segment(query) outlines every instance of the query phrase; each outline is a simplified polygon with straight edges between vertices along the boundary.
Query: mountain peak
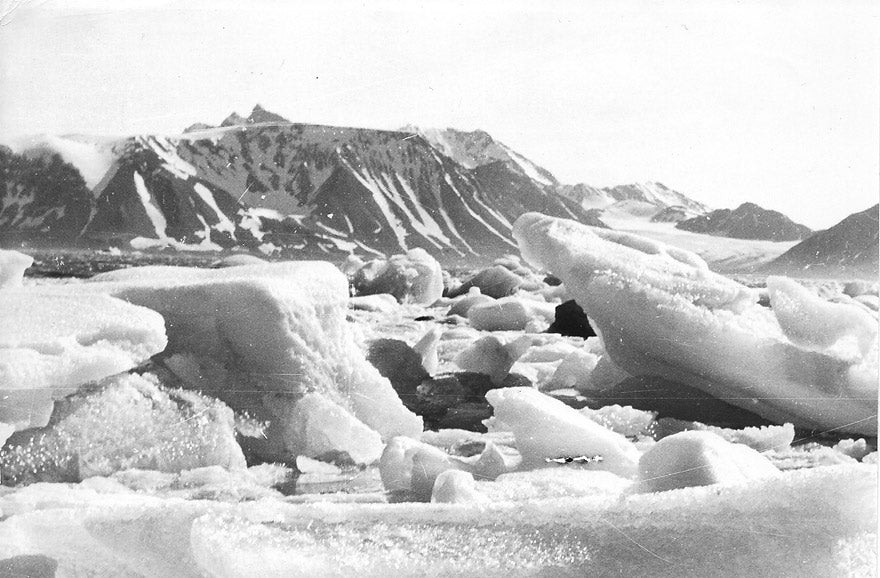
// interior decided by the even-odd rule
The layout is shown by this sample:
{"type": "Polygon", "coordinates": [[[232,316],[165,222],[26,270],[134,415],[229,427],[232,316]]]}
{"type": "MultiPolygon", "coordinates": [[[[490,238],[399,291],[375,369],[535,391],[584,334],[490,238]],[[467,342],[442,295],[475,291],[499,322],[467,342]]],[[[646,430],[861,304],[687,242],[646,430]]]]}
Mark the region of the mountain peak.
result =
{"type": "Polygon", "coordinates": [[[221,122],[221,127],[236,126],[247,124],[248,120],[240,115],[236,112],[233,112],[221,122]]]}
{"type": "Polygon", "coordinates": [[[247,120],[248,123],[290,123],[290,121],[275,113],[268,111],[259,104],[256,104],[247,120]]]}

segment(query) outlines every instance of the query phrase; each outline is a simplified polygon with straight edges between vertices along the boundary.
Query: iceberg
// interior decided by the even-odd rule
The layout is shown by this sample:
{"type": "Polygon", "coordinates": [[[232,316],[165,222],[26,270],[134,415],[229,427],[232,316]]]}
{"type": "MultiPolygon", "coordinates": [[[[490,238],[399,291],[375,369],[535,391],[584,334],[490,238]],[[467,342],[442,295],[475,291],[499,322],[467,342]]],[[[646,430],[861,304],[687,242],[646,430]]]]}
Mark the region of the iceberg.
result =
{"type": "Polygon", "coordinates": [[[788,422],[802,428],[876,435],[878,366],[876,320],[872,323],[864,316],[870,314],[851,305],[834,325],[834,339],[816,337],[826,317],[840,313],[821,306],[786,282],[771,282],[778,310],[759,306],[756,291],[715,273],[696,254],[626,233],[599,229],[530,212],[517,219],[513,232],[527,261],[558,276],[595,326],[613,363],[634,376],[657,376],[702,390],[715,397],[781,424],[788,422]],[[804,329],[811,321],[817,328],[811,332],[804,329]],[[844,347],[846,341],[855,341],[857,347],[844,347]]]}

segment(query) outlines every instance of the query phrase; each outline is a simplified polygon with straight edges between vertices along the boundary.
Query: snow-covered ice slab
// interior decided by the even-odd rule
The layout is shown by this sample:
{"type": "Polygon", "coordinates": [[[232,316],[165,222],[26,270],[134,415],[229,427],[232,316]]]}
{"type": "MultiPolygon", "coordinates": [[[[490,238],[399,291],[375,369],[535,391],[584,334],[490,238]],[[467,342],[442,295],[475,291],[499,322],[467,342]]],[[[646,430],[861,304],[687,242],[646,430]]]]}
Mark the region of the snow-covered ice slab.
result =
{"type": "MultiPolygon", "coordinates": [[[[697,487],[639,495],[620,495],[609,482],[596,495],[459,504],[390,504],[322,503],[298,505],[271,498],[238,503],[145,496],[111,480],[95,479],[76,486],[37,484],[0,496],[0,559],[37,553],[58,562],[58,575],[278,576],[524,576],[744,577],[761,576],[811,577],[876,575],[877,468],[861,464],[795,471],[761,481],[740,484],[697,487]]],[[[476,483],[476,492],[492,483],[476,483]]]]}
{"type": "MultiPolygon", "coordinates": [[[[267,457],[288,459],[302,454],[313,458],[327,451],[343,432],[329,432],[325,439],[316,430],[317,420],[305,428],[287,422],[295,415],[301,420],[304,406],[295,407],[303,395],[310,393],[321,396],[321,401],[310,406],[326,413],[330,407],[347,424],[344,431],[355,437],[336,449],[340,451],[352,450],[363,460],[379,459],[381,447],[372,436],[358,435],[364,430],[351,421],[349,414],[386,439],[399,435],[418,436],[422,430],[422,420],[405,408],[390,384],[364,358],[351,325],[347,324],[348,281],[335,266],[324,262],[284,262],[208,270],[179,267],[145,267],[121,270],[95,276],[92,283],[81,284],[79,290],[104,292],[157,311],[167,320],[169,344],[163,356],[163,364],[188,386],[219,397],[236,410],[246,410],[258,418],[270,420],[268,446],[259,451],[267,457]],[[307,447],[303,440],[306,430],[315,447],[307,447]],[[350,443],[360,441],[367,446],[358,450],[350,443]]],[[[327,422],[324,427],[333,428],[335,422],[327,422]]]]}
{"type": "Polygon", "coordinates": [[[166,347],[165,323],[161,315],[144,307],[139,307],[106,295],[69,293],[53,288],[8,289],[0,293],[0,422],[14,424],[17,430],[46,425],[54,402],[83,384],[131,369],[166,347]]]}
{"type": "Polygon", "coordinates": [[[776,312],[758,305],[755,291],[710,271],[705,262],[692,253],[627,233],[597,229],[531,212],[517,219],[513,232],[527,261],[558,276],[601,333],[606,349],[614,362],[632,375],[655,375],[701,389],[720,399],[749,410],[769,420],[812,429],[827,429],[877,435],[877,323],[866,321],[861,310],[851,314],[858,319],[841,330],[839,322],[834,327],[836,339],[818,339],[828,312],[784,283],[777,284],[777,293],[785,296],[785,307],[776,312]],[[813,322],[813,333],[805,330],[813,322]]]}

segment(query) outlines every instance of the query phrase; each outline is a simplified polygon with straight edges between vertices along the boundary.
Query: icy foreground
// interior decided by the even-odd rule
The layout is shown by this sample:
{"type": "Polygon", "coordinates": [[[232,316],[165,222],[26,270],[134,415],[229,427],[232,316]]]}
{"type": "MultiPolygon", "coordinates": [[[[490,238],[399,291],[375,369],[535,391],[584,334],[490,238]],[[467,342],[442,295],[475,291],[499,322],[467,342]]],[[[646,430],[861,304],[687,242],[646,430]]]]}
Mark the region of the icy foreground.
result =
{"type": "Polygon", "coordinates": [[[517,219],[513,231],[526,261],[559,277],[596,326],[613,361],[632,375],[654,375],[691,386],[778,423],[790,422],[808,429],[832,429],[875,436],[877,431],[878,344],[876,318],[857,306],[825,303],[786,279],[770,283],[772,309],[759,306],[755,291],[709,271],[705,262],[692,253],[630,234],[597,229],[531,212],[517,219]],[[828,331],[824,323],[833,319],[828,331]]]}
{"type": "MultiPolygon", "coordinates": [[[[31,564],[57,562],[59,575],[230,576],[533,576],[537,575],[644,576],[765,576],[816,577],[871,574],[876,524],[876,475],[873,467],[860,465],[798,471],[757,484],[697,487],[660,493],[629,495],[608,489],[601,476],[590,489],[590,476],[582,476],[581,491],[546,499],[469,504],[292,504],[261,496],[247,476],[208,469],[190,471],[178,481],[165,480],[166,497],[147,496],[138,490],[151,480],[147,472],[131,472],[112,478],[96,478],[75,486],[37,484],[0,497],[0,561],[31,554],[31,564]],[[191,498],[212,495],[252,495],[257,500],[235,503],[191,498]]],[[[542,477],[563,487],[565,478],[548,471],[542,477]]],[[[476,482],[476,492],[501,482],[476,482]]]]}

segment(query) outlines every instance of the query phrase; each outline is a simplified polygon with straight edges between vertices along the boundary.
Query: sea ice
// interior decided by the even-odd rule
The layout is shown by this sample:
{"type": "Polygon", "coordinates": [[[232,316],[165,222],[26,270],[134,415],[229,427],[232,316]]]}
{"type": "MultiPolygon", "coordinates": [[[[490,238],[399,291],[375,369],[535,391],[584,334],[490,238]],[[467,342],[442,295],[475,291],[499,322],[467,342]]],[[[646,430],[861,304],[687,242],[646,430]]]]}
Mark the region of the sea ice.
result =
{"type": "MultiPolygon", "coordinates": [[[[564,467],[510,476],[512,484],[500,500],[482,504],[293,503],[279,497],[236,502],[146,495],[109,480],[92,480],[79,485],[39,484],[0,494],[0,561],[22,556],[41,556],[58,564],[58,575],[283,576],[355,575],[360,576],[511,576],[536,575],[681,577],[686,576],[856,576],[876,574],[877,467],[855,464],[795,471],[747,483],[685,488],[670,492],[621,495],[627,481],[601,472],[578,471],[564,467]],[[528,489],[546,480],[536,491],[528,489]]],[[[504,475],[499,483],[476,483],[477,490],[486,495],[497,484],[499,497],[508,481],[504,475]]],[[[191,495],[198,497],[205,490],[196,485],[191,495]]]]}
{"type": "Polygon", "coordinates": [[[441,267],[437,261],[423,249],[417,248],[409,251],[404,255],[396,255],[387,260],[375,260],[367,263],[354,274],[353,285],[357,295],[366,295],[384,293],[393,295],[399,302],[426,305],[432,304],[443,295],[443,279],[441,267]]]}
{"type": "Polygon", "coordinates": [[[639,457],[638,450],[623,436],[604,428],[569,406],[531,388],[516,387],[491,390],[486,394],[486,398],[494,408],[494,419],[504,423],[513,431],[518,449],[522,455],[524,467],[537,467],[546,466],[549,460],[572,458],[589,458],[588,469],[606,470],[619,475],[628,476],[634,473],[639,457]]]}
{"type": "MultiPolygon", "coordinates": [[[[237,411],[247,411],[256,418],[276,421],[282,416],[298,415],[297,400],[307,393],[319,394],[388,440],[395,435],[419,436],[422,430],[422,420],[406,409],[391,386],[364,357],[352,326],[347,323],[348,280],[334,265],[322,262],[284,262],[209,270],[177,267],[140,267],[95,276],[92,283],[79,284],[78,290],[110,293],[128,301],[160,312],[167,320],[169,344],[160,361],[189,387],[219,397],[237,411]]],[[[270,438],[264,447],[254,449],[266,459],[292,459],[291,450],[313,456],[328,450],[323,440],[316,449],[294,442],[287,425],[279,423],[269,427],[270,438]]],[[[362,456],[375,454],[375,440],[358,435],[364,428],[345,427],[351,437],[338,451],[352,450],[357,440],[363,443],[362,456]]],[[[322,439],[313,428],[319,426],[314,420],[309,424],[310,439],[340,440],[332,431],[322,439]]],[[[327,404],[314,404],[315,410],[326,411],[327,404]]]]}
{"type": "Polygon", "coordinates": [[[458,354],[453,361],[460,369],[488,375],[493,384],[499,385],[508,374],[516,360],[531,346],[531,337],[524,336],[504,345],[496,336],[488,336],[474,342],[471,346],[458,354]]]}
{"type": "Polygon", "coordinates": [[[438,503],[449,503],[464,504],[485,501],[486,498],[480,494],[476,487],[476,483],[472,474],[459,470],[446,470],[436,477],[432,491],[431,502],[438,503]]]}
{"type": "Polygon", "coordinates": [[[721,483],[743,483],[780,475],[778,469],[765,457],[753,449],[741,444],[730,443],[714,433],[706,431],[686,431],[662,439],[640,457],[636,492],[655,492],[721,483]]]}
{"type": "Polygon", "coordinates": [[[820,316],[814,322],[820,329],[828,311],[786,284],[776,294],[787,301],[779,318],[774,310],[757,305],[757,292],[708,270],[706,263],[692,253],[626,233],[598,229],[530,212],[517,220],[513,232],[527,261],[558,276],[598,329],[611,360],[633,376],[656,376],[693,387],[773,421],[811,429],[827,429],[875,435],[878,373],[876,320],[872,331],[867,320],[855,312],[839,329],[835,326],[836,341],[856,340],[861,348],[823,348],[823,342],[812,333],[802,331],[809,322],[800,321],[795,310],[820,316]]]}
{"type": "Polygon", "coordinates": [[[0,250],[0,289],[12,288],[21,286],[24,273],[25,270],[31,266],[33,262],[33,258],[27,255],[15,251],[7,250],[0,250]]]}
{"type": "Polygon", "coordinates": [[[523,279],[503,266],[497,265],[490,268],[482,270],[459,286],[449,291],[448,296],[452,298],[467,294],[474,288],[479,289],[482,294],[496,299],[513,295],[523,282],[523,279]]]}
{"type": "Polygon", "coordinates": [[[488,302],[472,304],[468,310],[468,318],[472,327],[479,330],[490,331],[520,331],[530,329],[537,332],[546,329],[554,318],[555,310],[555,305],[540,301],[512,296],[488,302]]]}
{"type": "Polygon", "coordinates": [[[177,472],[203,466],[216,465],[231,469],[245,469],[245,458],[235,438],[233,413],[225,404],[190,391],[161,389],[153,375],[123,374],[109,378],[57,403],[48,427],[26,431],[13,437],[0,455],[3,479],[16,482],[51,481],[75,482],[93,476],[106,476],[118,471],[135,468],[169,472],[177,472]]]}
{"type": "Polygon", "coordinates": [[[849,338],[855,340],[861,355],[868,355],[872,345],[876,345],[878,326],[876,318],[858,307],[841,303],[833,303],[821,298],[792,280],[782,277],[768,277],[767,282],[771,307],[784,334],[795,344],[807,349],[820,351],[829,349],[844,338],[849,338]]]}
{"type": "Polygon", "coordinates": [[[165,322],[160,314],[143,307],[139,307],[109,296],[68,293],[63,290],[47,288],[5,289],[0,297],[0,422],[14,424],[17,430],[46,425],[52,410],[53,400],[75,391],[80,385],[131,369],[166,348],[165,322]]]}
{"type": "Polygon", "coordinates": [[[470,308],[479,304],[491,303],[495,301],[493,298],[482,294],[478,287],[474,287],[466,294],[456,299],[448,311],[447,315],[458,315],[463,317],[467,317],[470,308]]]}

